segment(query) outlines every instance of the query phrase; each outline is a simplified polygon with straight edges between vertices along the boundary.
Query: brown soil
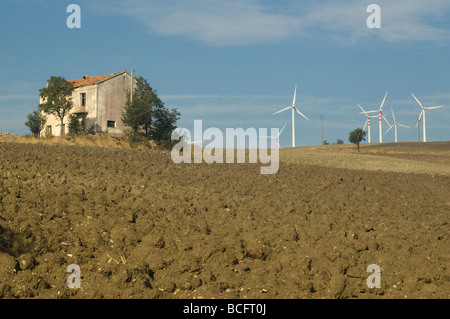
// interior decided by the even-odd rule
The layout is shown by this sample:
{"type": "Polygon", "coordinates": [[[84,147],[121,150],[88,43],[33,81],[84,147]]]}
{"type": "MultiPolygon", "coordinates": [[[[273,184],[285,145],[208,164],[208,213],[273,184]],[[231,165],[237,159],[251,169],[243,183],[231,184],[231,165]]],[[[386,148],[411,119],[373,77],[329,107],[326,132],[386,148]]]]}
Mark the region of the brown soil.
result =
{"type": "MultiPolygon", "coordinates": [[[[428,163],[434,163],[450,165],[450,142],[429,142],[425,143],[411,142],[404,142],[400,143],[382,143],[362,144],[359,154],[365,154],[390,157],[411,160],[428,163]]],[[[343,152],[355,152],[355,147],[351,145],[328,145],[330,146],[314,147],[310,149],[343,152]]]]}
{"type": "Polygon", "coordinates": [[[260,164],[173,164],[168,152],[107,147],[56,145],[2,142],[0,149],[0,298],[341,298],[450,298],[450,177],[444,174],[373,170],[358,167],[347,153],[350,168],[331,164],[336,153],[319,151],[308,153],[309,162],[295,161],[295,153],[282,151],[279,173],[271,175],[260,175],[260,164]],[[68,289],[66,267],[71,264],[79,265],[81,272],[81,288],[68,289]],[[365,271],[371,263],[381,266],[381,288],[368,288],[366,281],[370,274],[365,271]]]}

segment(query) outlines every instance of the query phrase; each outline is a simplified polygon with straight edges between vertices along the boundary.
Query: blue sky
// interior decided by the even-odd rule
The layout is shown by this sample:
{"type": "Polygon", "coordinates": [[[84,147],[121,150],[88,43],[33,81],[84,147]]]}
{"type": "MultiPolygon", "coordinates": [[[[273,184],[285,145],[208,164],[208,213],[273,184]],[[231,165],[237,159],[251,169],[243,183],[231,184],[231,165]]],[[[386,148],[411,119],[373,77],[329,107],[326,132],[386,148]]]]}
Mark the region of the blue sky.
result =
{"type": "MultiPolygon", "coordinates": [[[[1,0],[0,7],[0,131],[27,135],[26,115],[37,108],[39,90],[50,76],[59,75],[72,80],[86,75],[103,75],[131,69],[146,78],[169,108],[176,108],[183,114],[178,126],[192,129],[195,119],[203,119],[203,127],[234,128],[280,128],[288,122],[279,141],[284,148],[291,145],[291,112],[271,114],[291,104],[295,85],[298,85],[296,106],[312,121],[296,116],[296,146],[321,145],[321,114],[324,119],[324,139],[332,143],[339,138],[348,143],[348,132],[364,125],[365,117],[360,113],[357,102],[367,109],[377,109],[386,91],[389,91],[383,111],[392,123],[391,107],[395,113],[397,121],[413,128],[399,128],[398,141],[417,141],[416,120],[420,110],[410,93],[414,93],[425,106],[445,105],[445,108],[427,111],[427,141],[450,140],[450,2],[446,0],[357,1],[353,0],[334,1],[202,0],[170,1],[135,0],[113,1],[41,1],[1,0]],[[69,29],[66,24],[67,6],[73,2],[81,7],[81,29],[69,29]],[[381,7],[381,29],[369,29],[365,21],[369,15],[365,8],[373,2],[381,7]]],[[[372,120],[372,142],[378,141],[378,123],[372,120]]],[[[395,141],[392,130],[382,138],[385,143],[395,141]]]]}

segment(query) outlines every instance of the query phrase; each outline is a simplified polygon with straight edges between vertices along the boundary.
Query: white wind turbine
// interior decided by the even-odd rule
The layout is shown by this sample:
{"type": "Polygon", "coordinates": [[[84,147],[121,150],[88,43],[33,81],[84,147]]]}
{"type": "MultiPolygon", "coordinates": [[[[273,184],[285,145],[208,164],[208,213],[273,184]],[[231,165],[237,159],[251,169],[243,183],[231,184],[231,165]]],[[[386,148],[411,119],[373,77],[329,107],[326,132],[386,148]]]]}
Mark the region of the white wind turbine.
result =
{"type": "Polygon", "coordinates": [[[285,108],[274,113],[272,114],[274,115],[276,114],[284,111],[290,109],[292,110],[292,147],[295,147],[295,116],[294,111],[295,111],[309,121],[310,121],[307,117],[300,112],[295,106],[296,96],[296,92],[297,86],[295,86],[293,101],[292,105],[285,108]]]}
{"type": "Polygon", "coordinates": [[[421,117],[423,116],[423,141],[426,142],[426,126],[425,111],[427,110],[440,108],[444,107],[442,106],[424,107],[422,104],[412,92],[411,93],[412,95],[417,102],[421,108],[421,112],[420,112],[416,126],[418,125],[421,117]]]}
{"type": "Polygon", "coordinates": [[[274,139],[275,143],[275,148],[277,148],[281,147],[281,146],[279,142],[279,137],[286,126],[288,124],[286,123],[276,136],[260,136],[260,138],[267,138],[274,139]]]}
{"type": "Polygon", "coordinates": [[[367,125],[368,129],[368,143],[371,143],[371,126],[370,121],[371,117],[375,117],[374,116],[370,116],[361,106],[360,104],[357,104],[366,116],[367,117],[363,130],[364,131],[367,125]]]}
{"type": "Polygon", "coordinates": [[[394,130],[395,132],[395,141],[397,144],[397,126],[405,127],[406,128],[410,128],[410,127],[399,123],[396,121],[394,113],[391,107],[392,117],[393,115],[393,120],[394,122],[384,134],[386,134],[390,129],[391,131],[391,128],[395,126],[394,130]]]}
{"type": "Polygon", "coordinates": [[[387,120],[383,113],[382,112],[382,108],[384,105],[388,92],[386,92],[386,93],[381,104],[379,109],[378,110],[363,112],[367,114],[368,113],[378,113],[379,121],[379,143],[382,143],[382,135],[383,137],[382,130],[382,117],[388,125],[391,126],[391,125],[387,120]]]}

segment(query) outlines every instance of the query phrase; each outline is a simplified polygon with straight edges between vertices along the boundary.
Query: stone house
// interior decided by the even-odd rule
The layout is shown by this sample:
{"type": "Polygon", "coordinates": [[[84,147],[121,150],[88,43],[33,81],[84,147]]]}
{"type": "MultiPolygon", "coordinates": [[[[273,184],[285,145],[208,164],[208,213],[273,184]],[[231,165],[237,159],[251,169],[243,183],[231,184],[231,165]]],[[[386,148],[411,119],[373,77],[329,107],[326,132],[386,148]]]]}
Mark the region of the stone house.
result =
{"type": "MultiPolygon", "coordinates": [[[[126,90],[131,88],[131,83],[132,75],[125,70],[117,73],[105,75],[95,76],[84,75],[81,79],[67,80],[72,83],[74,87],[72,95],[73,106],[69,113],[76,116],[80,119],[85,118],[86,127],[93,127],[97,133],[106,131],[113,135],[119,135],[123,134],[124,126],[121,119],[126,100],[126,90]]],[[[60,136],[60,122],[59,118],[52,115],[47,115],[47,122],[41,134],[43,136],[48,136],[52,135],[56,136],[60,136]]],[[[64,119],[63,130],[66,135],[69,131],[69,115],[67,114],[64,119]]],[[[42,103],[42,98],[39,102],[42,103]]]]}

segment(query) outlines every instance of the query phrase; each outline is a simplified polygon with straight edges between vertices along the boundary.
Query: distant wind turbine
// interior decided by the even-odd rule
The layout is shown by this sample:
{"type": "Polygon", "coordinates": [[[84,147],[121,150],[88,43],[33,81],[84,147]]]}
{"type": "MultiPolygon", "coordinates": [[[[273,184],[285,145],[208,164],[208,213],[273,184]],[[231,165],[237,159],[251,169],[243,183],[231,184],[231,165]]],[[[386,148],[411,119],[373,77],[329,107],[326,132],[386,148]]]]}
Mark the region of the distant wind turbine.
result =
{"type": "Polygon", "coordinates": [[[424,107],[422,104],[412,92],[411,93],[412,95],[421,108],[421,112],[420,112],[416,126],[418,126],[419,122],[421,117],[423,117],[423,141],[426,142],[426,126],[425,111],[427,110],[440,108],[444,107],[442,106],[424,107]]]}
{"type": "Polygon", "coordinates": [[[297,86],[296,84],[294,94],[293,101],[292,105],[285,108],[274,113],[272,114],[274,115],[276,114],[284,111],[290,109],[292,110],[292,147],[295,147],[295,116],[294,111],[295,111],[309,121],[310,121],[307,117],[300,112],[295,106],[296,96],[296,92],[297,86]]]}
{"type": "Polygon", "coordinates": [[[288,124],[286,123],[276,136],[260,136],[260,138],[267,138],[274,139],[275,143],[275,148],[279,148],[280,147],[281,149],[281,146],[279,142],[279,137],[286,126],[288,124]]]}
{"type": "Polygon", "coordinates": [[[411,128],[408,126],[406,126],[397,122],[395,118],[394,112],[393,111],[391,107],[392,117],[393,115],[393,120],[394,122],[384,134],[386,134],[390,129],[391,131],[392,127],[396,127],[394,128],[395,134],[395,141],[397,144],[397,126],[405,127],[406,128],[411,128]]]}
{"type": "Polygon", "coordinates": [[[382,111],[388,92],[387,91],[378,110],[363,112],[366,113],[378,113],[379,121],[379,143],[382,143],[382,135],[383,137],[382,130],[382,118],[390,127],[391,125],[387,120],[382,111]]]}

